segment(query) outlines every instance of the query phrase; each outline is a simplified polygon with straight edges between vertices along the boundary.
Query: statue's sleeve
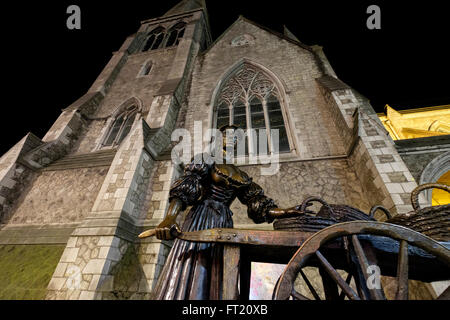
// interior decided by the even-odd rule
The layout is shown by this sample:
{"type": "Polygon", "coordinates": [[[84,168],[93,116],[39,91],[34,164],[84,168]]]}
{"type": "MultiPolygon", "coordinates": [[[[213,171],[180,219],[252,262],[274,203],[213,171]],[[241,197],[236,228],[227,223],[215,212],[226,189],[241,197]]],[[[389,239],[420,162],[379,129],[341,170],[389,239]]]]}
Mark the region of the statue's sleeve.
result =
{"type": "Polygon", "coordinates": [[[269,217],[268,213],[270,209],[278,207],[273,200],[264,195],[263,189],[256,183],[252,182],[249,186],[243,188],[238,195],[238,199],[247,206],[248,217],[256,223],[261,223],[265,222],[270,223],[275,219],[269,217]]]}
{"type": "Polygon", "coordinates": [[[203,161],[192,161],[191,163],[185,166],[183,175],[180,177],[172,184],[169,195],[169,201],[176,198],[182,201],[183,205],[183,210],[188,206],[195,204],[201,197],[203,193],[204,189],[204,182],[209,176],[211,165],[203,161]]]}

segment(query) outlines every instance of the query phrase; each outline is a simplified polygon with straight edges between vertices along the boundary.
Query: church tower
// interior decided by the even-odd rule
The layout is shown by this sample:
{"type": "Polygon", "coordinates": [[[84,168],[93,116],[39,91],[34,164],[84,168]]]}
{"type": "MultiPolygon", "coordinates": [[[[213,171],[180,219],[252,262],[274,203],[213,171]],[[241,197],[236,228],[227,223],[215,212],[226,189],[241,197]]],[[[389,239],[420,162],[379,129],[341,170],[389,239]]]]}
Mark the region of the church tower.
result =
{"type": "Polygon", "coordinates": [[[197,55],[211,43],[211,39],[205,2],[201,0],[183,0],[160,17],[142,21],[138,32],[128,37],[103,70],[86,94],[64,110],[42,140],[30,133],[0,159],[0,222],[3,226],[1,235],[9,244],[20,245],[32,243],[56,253],[53,258],[52,277],[48,285],[46,299],[106,299],[148,296],[152,288],[169,249],[169,244],[153,239],[137,246],[137,236],[142,229],[156,226],[163,218],[173,171],[167,156],[171,135],[186,103],[193,65],[197,55]],[[17,239],[11,239],[11,233],[21,234],[17,239]]]}

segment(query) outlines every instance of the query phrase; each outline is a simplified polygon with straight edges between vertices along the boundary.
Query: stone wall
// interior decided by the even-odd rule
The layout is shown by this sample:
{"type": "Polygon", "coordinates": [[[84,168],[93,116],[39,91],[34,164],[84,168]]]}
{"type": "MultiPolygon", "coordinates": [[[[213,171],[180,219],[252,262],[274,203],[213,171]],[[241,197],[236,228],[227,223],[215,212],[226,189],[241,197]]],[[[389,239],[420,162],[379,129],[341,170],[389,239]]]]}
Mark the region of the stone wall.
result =
{"type": "Polygon", "coordinates": [[[70,153],[73,154],[82,154],[89,153],[95,150],[98,145],[99,137],[101,137],[107,122],[105,118],[105,120],[97,120],[86,122],[83,126],[83,128],[80,133],[80,137],[74,145],[70,153]]]}
{"type": "Polygon", "coordinates": [[[151,182],[150,182],[144,206],[144,212],[146,212],[145,219],[161,219],[164,217],[166,208],[168,203],[168,199],[170,187],[172,182],[172,165],[170,161],[159,161],[156,165],[153,173],[151,182]]]}
{"type": "Polygon", "coordinates": [[[193,74],[189,103],[186,115],[185,129],[193,130],[194,121],[203,121],[203,132],[210,128],[213,115],[213,93],[228,72],[239,63],[247,61],[267,68],[280,82],[286,94],[284,103],[286,107],[285,120],[290,129],[297,158],[310,158],[344,154],[341,138],[332,120],[322,112],[324,103],[315,82],[322,74],[312,50],[293,43],[261,28],[243,18],[239,18],[205,53],[198,57],[193,74]],[[255,39],[252,44],[240,46],[231,46],[232,39],[245,34],[251,34],[255,39]]]}
{"type": "Polygon", "coordinates": [[[423,171],[432,160],[441,155],[445,153],[443,150],[442,152],[424,153],[416,154],[418,153],[410,153],[412,154],[404,153],[400,154],[403,160],[407,166],[409,170],[417,182],[419,182],[423,171]]]}
{"type": "Polygon", "coordinates": [[[177,47],[173,48],[136,53],[129,56],[127,62],[122,68],[111,88],[108,94],[100,105],[95,117],[105,117],[111,114],[125,101],[132,97],[137,97],[141,100],[144,107],[144,113],[148,111],[154,96],[164,83],[172,65],[173,60],[176,53],[177,47]],[[147,76],[139,76],[142,66],[149,61],[153,61],[152,69],[147,76]]]}
{"type": "MultiPolygon", "coordinates": [[[[300,204],[307,196],[316,196],[321,197],[327,202],[331,204],[345,204],[353,206],[367,212],[370,208],[369,203],[362,191],[360,183],[352,167],[345,158],[336,160],[325,160],[281,163],[279,172],[275,175],[271,176],[262,176],[260,173],[260,166],[245,166],[240,168],[248,173],[250,177],[264,189],[266,195],[275,200],[278,206],[285,208],[294,206],[300,204]]],[[[247,216],[246,207],[236,200],[231,207],[234,214],[233,218],[234,222],[237,227],[241,224],[249,224],[254,223],[247,216]]]]}
{"type": "Polygon", "coordinates": [[[34,173],[33,177],[16,200],[13,210],[1,220],[2,223],[17,224],[36,224],[59,223],[67,223],[81,221],[90,211],[108,170],[108,167],[95,167],[91,168],[51,171],[45,171],[38,173],[34,173]]]}
{"type": "MultiPolygon", "coordinates": [[[[363,193],[372,195],[368,198],[371,206],[382,205],[394,214],[410,212],[412,208],[409,198],[411,192],[417,184],[396,149],[393,141],[387,133],[367,99],[348,88],[343,88],[336,79],[329,77],[324,81],[320,78],[318,82],[327,101],[330,112],[340,111],[340,115],[333,117],[337,126],[341,127],[350,162],[353,166],[363,188],[363,193]]],[[[424,203],[425,199],[421,197],[420,201],[424,203]]]]}

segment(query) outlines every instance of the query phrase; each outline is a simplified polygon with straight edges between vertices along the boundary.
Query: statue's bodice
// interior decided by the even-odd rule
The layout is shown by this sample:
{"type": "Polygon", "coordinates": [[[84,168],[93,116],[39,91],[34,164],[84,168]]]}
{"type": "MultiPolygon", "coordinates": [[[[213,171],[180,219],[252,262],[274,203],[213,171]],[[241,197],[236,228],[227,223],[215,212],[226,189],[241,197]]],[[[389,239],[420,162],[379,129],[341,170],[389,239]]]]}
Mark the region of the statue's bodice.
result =
{"type": "Polygon", "coordinates": [[[231,204],[236,197],[239,189],[248,185],[251,184],[252,180],[247,174],[233,165],[227,164],[213,164],[210,174],[211,182],[210,188],[207,188],[205,195],[205,199],[215,200],[216,201],[221,202],[228,206],[231,204]]]}

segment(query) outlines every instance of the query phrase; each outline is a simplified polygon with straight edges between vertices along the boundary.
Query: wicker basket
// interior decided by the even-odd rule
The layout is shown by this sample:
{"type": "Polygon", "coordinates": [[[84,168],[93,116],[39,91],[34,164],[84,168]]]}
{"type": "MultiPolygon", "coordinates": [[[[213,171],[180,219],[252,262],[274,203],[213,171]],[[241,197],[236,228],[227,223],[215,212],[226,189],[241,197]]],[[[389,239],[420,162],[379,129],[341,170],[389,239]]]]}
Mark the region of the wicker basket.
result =
{"type": "Polygon", "coordinates": [[[420,208],[418,198],[420,192],[427,189],[436,188],[450,192],[450,187],[445,185],[431,183],[418,186],[411,194],[411,201],[414,211],[402,215],[398,215],[393,218],[386,221],[386,222],[407,227],[430,237],[438,241],[450,241],[450,204],[423,208],[420,208]]]}
{"type": "Polygon", "coordinates": [[[373,221],[373,218],[360,210],[346,205],[331,205],[327,203],[322,199],[317,197],[309,197],[303,201],[300,207],[300,211],[304,213],[296,217],[281,219],[275,221],[273,225],[275,230],[289,230],[293,231],[316,232],[322,229],[337,223],[350,221],[365,220],[373,221]],[[315,216],[313,212],[305,209],[315,201],[322,203],[322,206],[315,216]]]}

